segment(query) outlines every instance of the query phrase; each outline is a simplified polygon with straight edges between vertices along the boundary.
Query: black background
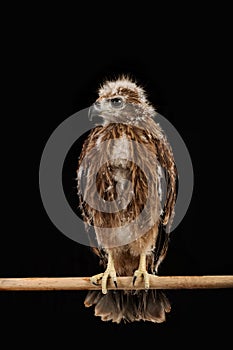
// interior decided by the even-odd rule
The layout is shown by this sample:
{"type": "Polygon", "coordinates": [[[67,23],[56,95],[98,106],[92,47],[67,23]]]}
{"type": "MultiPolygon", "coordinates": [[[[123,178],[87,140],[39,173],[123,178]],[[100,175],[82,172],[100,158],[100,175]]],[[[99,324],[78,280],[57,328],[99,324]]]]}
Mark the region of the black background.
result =
{"type": "MultiPolygon", "coordinates": [[[[33,18],[22,31],[22,35],[13,34],[14,45],[8,44],[13,52],[4,68],[9,86],[7,90],[9,100],[8,111],[10,115],[7,125],[9,140],[9,150],[3,165],[4,185],[7,195],[4,204],[6,211],[2,219],[6,221],[1,237],[0,271],[1,277],[90,276],[99,271],[98,261],[88,247],[80,245],[66,237],[52,224],[45,211],[40,196],[38,181],[40,158],[47,140],[57,126],[74,113],[89,106],[96,99],[98,86],[107,78],[111,78],[123,73],[131,75],[146,89],[149,99],[159,112],[171,122],[181,135],[190,153],[194,171],[194,187],[193,196],[186,215],[180,225],[173,231],[168,254],[160,270],[160,275],[221,275],[232,274],[232,255],[230,245],[230,232],[225,211],[227,205],[221,197],[221,188],[224,184],[225,164],[218,152],[221,134],[210,107],[224,104],[221,100],[224,87],[221,78],[225,73],[225,62],[218,53],[222,43],[218,43],[218,51],[207,32],[198,33],[195,26],[186,21],[178,28],[175,24],[163,35],[169,21],[165,18],[162,26],[157,23],[157,16],[148,19],[149,28],[142,31],[139,25],[141,18],[139,14],[129,26],[125,17],[120,30],[111,31],[117,25],[117,21],[95,22],[89,16],[87,26],[75,25],[68,34],[64,34],[64,28],[50,27],[50,18],[39,21],[31,33],[33,18]],[[90,35],[86,32],[89,25],[93,26],[90,35]]],[[[223,342],[229,338],[232,309],[232,289],[213,290],[171,290],[167,292],[173,307],[164,324],[137,323],[117,325],[103,322],[93,315],[93,309],[85,309],[83,302],[86,291],[26,292],[0,292],[0,311],[4,319],[3,334],[11,328],[15,332],[22,327],[18,340],[22,341],[32,331],[41,340],[45,334],[51,335],[51,340],[67,335],[67,339],[77,341],[76,346],[82,339],[90,344],[108,344],[107,334],[111,343],[120,346],[127,338],[132,345],[137,344],[139,340],[151,346],[159,342],[166,344],[178,339],[179,344],[185,344],[184,336],[188,335],[189,343],[213,340],[223,342]]],[[[76,202],[73,179],[75,166],[71,163],[66,168],[65,181],[70,190],[69,196],[76,202]]]]}

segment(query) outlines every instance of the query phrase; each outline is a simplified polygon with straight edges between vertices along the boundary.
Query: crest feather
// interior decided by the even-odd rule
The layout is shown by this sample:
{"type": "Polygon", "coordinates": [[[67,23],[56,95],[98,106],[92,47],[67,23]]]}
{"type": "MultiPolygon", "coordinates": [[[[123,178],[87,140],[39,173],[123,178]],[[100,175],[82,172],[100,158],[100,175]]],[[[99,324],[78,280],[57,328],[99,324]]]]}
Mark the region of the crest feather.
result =
{"type": "Polygon", "coordinates": [[[145,90],[134,81],[126,75],[121,76],[115,80],[106,80],[101,86],[98,91],[100,97],[105,96],[110,96],[121,95],[121,91],[127,91],[125,90],[131,91],[137,95],[140,102],[143,103],[147,102],[145,90]]]}

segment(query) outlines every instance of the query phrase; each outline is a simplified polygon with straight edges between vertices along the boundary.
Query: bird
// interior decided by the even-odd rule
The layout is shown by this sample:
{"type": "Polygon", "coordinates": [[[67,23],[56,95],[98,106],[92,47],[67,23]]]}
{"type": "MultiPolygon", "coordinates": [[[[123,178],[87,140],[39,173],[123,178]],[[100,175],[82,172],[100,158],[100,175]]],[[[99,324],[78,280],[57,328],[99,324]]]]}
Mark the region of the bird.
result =
{"type": "Polygon", "coordinates": [[[167,255],[178,190],[178,173],[173,150],[164,131],[156,119],[157,111],[148,98],[145,88],[129,75],[121,75],[111,79],[105,79],[99,86],[97,92],[97,98],[88,110],[88,116],[91,121],[95,120],[95,124],[83,143],[79,157],[76,171],[77,175],[77,189],[78,205],[87,233],[93,228],[96,241],[91,247],[104,271],[90,277],[91,282],[96,285],[100,285],[101,290],[89,290],[84,301],[85,307],[93,307],[95,316],[100,317],[102,321],[109,321],[115,323],[130,323],[138,321],[144,321],[159,323],[166,321],[167,315],[171,310],[171,304],[164,291],[150,288],[150,275],[159,277],[159,267],[167,255]],[[117,280],[119,276],[131,276],[132,284],[129,290],[118,290],[117,280]],[[134,289],[137,283],[142,278],[144,288],[139,290],[134,289]],[[116,290],[108,290],[108,283],[111,278],[116,290]]]}

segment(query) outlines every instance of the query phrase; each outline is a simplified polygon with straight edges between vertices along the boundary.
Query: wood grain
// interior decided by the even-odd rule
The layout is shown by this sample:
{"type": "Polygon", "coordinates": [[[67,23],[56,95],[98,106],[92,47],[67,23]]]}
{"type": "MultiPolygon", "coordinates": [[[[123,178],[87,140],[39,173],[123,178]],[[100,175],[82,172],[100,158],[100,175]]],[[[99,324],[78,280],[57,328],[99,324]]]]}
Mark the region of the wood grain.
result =
{"type": "MultiPolygon", "coordinates": [[[[65,290],[97,290],[101,289],[101,285],[96,286],[91,283],[89,277],[35,277],[31,278],[27,277],[28,278],[0,278],[0,291],[34,291],[65,290]]],[[[233,288],[233,275],[218,276],[213,276],[150,276],[150,289],[200,289],[233,288]]],[[[132,277],[118,277],[117,281],[118,289],[131,290],[135,290],[144,289],[143,279],[139,277],[134,286],[132,284],[132,277]]],[[[108,290],[116,289],[114,284],[109,279],[108,284],[108,290]]]]}

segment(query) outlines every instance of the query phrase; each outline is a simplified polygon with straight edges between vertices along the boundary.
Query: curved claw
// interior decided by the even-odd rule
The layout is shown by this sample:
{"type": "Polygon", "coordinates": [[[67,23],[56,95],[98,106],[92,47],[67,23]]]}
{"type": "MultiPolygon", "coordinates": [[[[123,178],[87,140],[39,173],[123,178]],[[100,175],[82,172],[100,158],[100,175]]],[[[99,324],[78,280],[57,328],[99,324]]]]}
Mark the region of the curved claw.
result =
{"type": "Polygon", "coordinates": [[[137,278],[138,277],[134,275],[132,284],[133,284],[134,287],[135,282],[137,278]]]}
{"type": "Polygon", "coordinates": [[[91,283],[97,286],[101,283],[98,283],[98,280],[99,282],[102,278],[103,277],[103,273],[101,273],[96,275],[95,275],[90,278],[91,283]]]}
{"type": "Polygon", "coordinates": [[[99,282],[101,279],[102,293],[105,294],[107,293],[107,283],[109,278],[112,278],[115,286],[117,289],[117,280],[116,273],[113,262],[112,258],[110,256],[107,268],[104,272],[93,276],[90,278],[91,282],[95,285],[99,285],[100,284],[99,282]]]}
{"type": "Polygon", "coordinates": [[[148,290],[150,286],[150,283],[149,278],[150,274],[145,270],[141,270],[139,269],[134,272],[133,281],[133,285],[135,285],[136,280],[138,276],[144,277],[143,278],[144,280],[145,290],[148,290]]]}
{"type": "Polygon", "coordinates": [[[117,283],[116,274],[115,270],[111,270],[111,271],[106,270],[103,274],[102,281],[102,293],[105,294],[107,293],[107,284],[108,278],[112,278],[115,286],[117,289],[117,283]]]}
{"type": "Polygon", "coordinates": [[[114,284],[117,289],[118,287],[117,282],[118,281],[114,280],[114,284]]]}

